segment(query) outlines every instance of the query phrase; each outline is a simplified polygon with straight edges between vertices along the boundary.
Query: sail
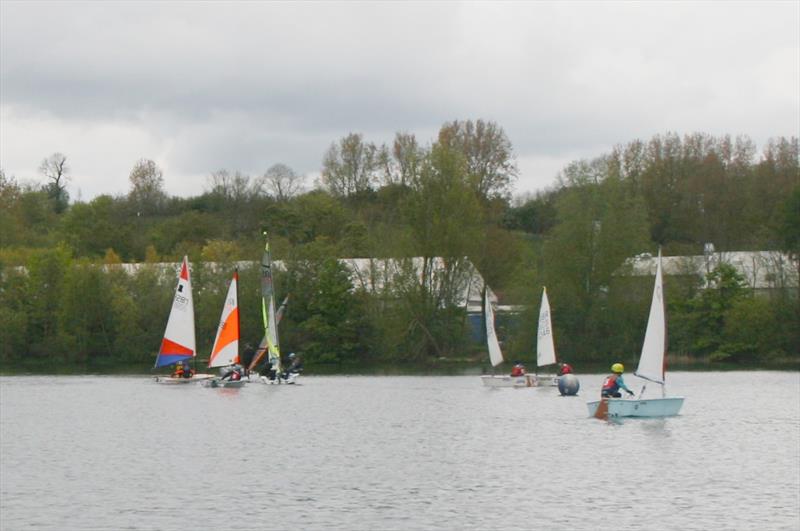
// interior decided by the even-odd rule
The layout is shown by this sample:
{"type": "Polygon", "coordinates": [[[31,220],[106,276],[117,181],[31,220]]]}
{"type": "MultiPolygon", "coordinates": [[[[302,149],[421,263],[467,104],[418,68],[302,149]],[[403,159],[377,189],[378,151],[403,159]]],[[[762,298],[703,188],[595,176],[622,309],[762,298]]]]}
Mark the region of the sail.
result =
{"type": "Polygon", "coordinates": [[[226,366],[239,363],[239,348],[240,330],[238,300],[238,272],[234,271],[229,287],[208,365],[209,368],[226,366]]]}
{"type": "Polygon", "coordinates": [[[484,295],[484,307],[487,344],[491,363],[493,367],[495,367],[503,362],[503,358],[499,343],[496,335],[494,323],[495,322],[493,309],[490,300],[489,302],[488,289],[484,295]]]}
{"type": "MultiPolygon", "coordinates": [[[[268,351],[268,337],[266,333],[261,341],[251,362],[248,368],[251,371],[255,369],[268,351]]],[[[276,330],[281,321],[289,299],[289,295],[287,295],[276,312],[274,321],[275,321],[274,329],[276,330]]],[[[275,338],[276,342],[277,338],[275,338]]]]}
{"type": "Polygon", "coordinates": [[[276,323],[275,320],[275,311],[271,256],[268,238],[265,244],[265,249],[262,255],[262,261],[261,265],[262,271],[262,314],[265,332],[266,344],[266,351],[273,370],[279,373],[281,369],[280,364],[280,355],[276,323]]]}
{"type": "Polygon", "coordinates": [[[666,326],[662,284],[661,252],[659,250],[654,289],[643,347],[638,367],[634,374],[645,379],[664,384],[664,357],[666,346],[666,326]]]}
{"type": "Polygon", "coordinates": [[[188,258],[184,256],[164,336],[155,363],[155,367],[164,367],[188,359],[193,358],[196,354],[196,348],[194,314],[192,291],[188,258]]]}
{"type": "Polygon", "coordinates": [[[537,365],[542,366],[556,363],[556,357],[552,327],[550,307],[545,287],[543,289],[539,317],[537,339],[537,365]]]}

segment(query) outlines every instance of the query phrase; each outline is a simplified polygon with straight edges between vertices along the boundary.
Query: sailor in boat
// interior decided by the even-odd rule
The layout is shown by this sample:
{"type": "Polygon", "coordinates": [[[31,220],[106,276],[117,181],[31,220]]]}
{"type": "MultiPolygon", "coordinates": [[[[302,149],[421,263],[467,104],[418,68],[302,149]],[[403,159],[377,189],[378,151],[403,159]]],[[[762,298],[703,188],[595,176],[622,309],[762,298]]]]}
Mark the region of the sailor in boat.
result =
{"type": "Polygon", "coordinates": [[[559,370],[558,375],[561,376],[567,374],[571,374],[573,373],[573,369],[571,365],[567,363],[563,362],[562,362],[558,364],[559,370]]]}
{"type": "Polygon", "coordinates": [[[601,393],[601,397],[606,398],[612,397],[617,398],[621,397],[620,389],[624,390],[628,395],[632,396],[634,393],[626,385],[623,378],[624,366],[620,363],[615,363],[611,366],[612,374],[606,377],[603,383],[601,393]]]}
{"type": "Polygon", "coordinates": [[[183,361],[179,361],[176,365],[175,370],[172,375],[175,378],[190,378],[193,376],[194,372],[188,365],[184,365],[183,361]]]}
{"type": "Polygon", "coordinates": [[[275,369],[271,360],[267,359],[265,367],[264,374],[269,381],[273,381],[277,378],[277,373],[275,369]]]}
{"type": "Polygon", "coordinates": [[[511,376],[514,377],[518,376],[522,376],[526,374],[526,371],[524,365],[520,362],[515,360],[513,368],[512,366],[511,376]]]}
{"type": "Polygon", "coordinates": [[[241,361],[245,369],[245,376],[249,375],[249,370],[247,369],[250,365],[254,357],[256,352],[251,343],[247,342],[241,356],[241,361]]]}
{"type": "Polygon", "coordinates": [[[282,376],[284,379],[288,379],[291,374],[295,373],[299,374],[303,370],[303,365],[300,359],[296,354],[292,352],[288,357],[289,363],[288,367],[284,372],[282,376]]]}
{"type": "Polygon", "coordinates": [[[243,371],[241,367],[237,365],[232,365],[223,369],[224,373],[219,380],[224,380],[237,381],[241,380],[243,371]]]}

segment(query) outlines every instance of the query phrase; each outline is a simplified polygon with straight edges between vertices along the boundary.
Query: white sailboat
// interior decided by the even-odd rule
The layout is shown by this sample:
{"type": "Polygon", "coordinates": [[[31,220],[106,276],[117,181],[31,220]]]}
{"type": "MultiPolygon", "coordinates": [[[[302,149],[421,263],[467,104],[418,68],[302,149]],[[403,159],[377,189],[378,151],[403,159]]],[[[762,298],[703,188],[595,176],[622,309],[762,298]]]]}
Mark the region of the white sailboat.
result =
{"type": "Polygon", "coordinates": [[[684,397],[674,396],[666,396],[665,383],[666,322],[663,292],[661,254],[659,250],[655,281],[647,327],[639,363],[634,375],[661,386],[661,397],[643,398],[646,387],[646,383],[636,399],[612,398],[605,398],[587,403],[590,416],[602,418],[635,417],[664,417],[677,415],[683,405],[684,397]]]}
{"type": "MultiPolygon", "coordinates": [[[[207,367],[212,368],[227,367],[238,364],[240,360],[239,354],[240,322],[238,300],[238,271],[235,270],[227,293],[216,335],[207,367]]],[[[244,381],[240,379],[236,380],[227,380],[215,379],[210,382],[212,387],[240,387],[244,385],[244,381]]]]}
{"type": "MultiPolygon", "coordinates": [[[[194,312],[191,278],[188,257],[184,256],[181,267],[166,328],[155,363],[154,368],[165,367],[193,360],[196,356],[196,346],[194,312]]],[[[168,376],[155,376],[155,382],[166,384],[185,384],[211,377],[211,375],[201,374],[188,378],[168,376]]]]}
{"type": "MultiPolygon", "coordinates": [[[[486,335],[490,361],[493,367],[496,367],[503,362],[503,355],[496,335],[495,326],[494,310],[489,299],[489,291],[487,287],[484,293],[484,311],[486,335]]],[[[527,387],[532,387],[537,385],[536,375],[526,374],[520,376],[500,375],[493,375],[482,375],[481,378],[484,386],[491,387],[510,387],[514,388],[527,387]]]]}
{"type": "MultiPolygon", "coordinates": [[[[542,297],[539,315],[537,335],[537,367],[540,367],[557,364],[550,309],[549,300],[547,296],[546,287],[543,287],[542,297]]],[[[547,377],[541,377],[542,380],[548,382],[553,386],[558,386],[559,377],[554,375],[547,377]]]]}

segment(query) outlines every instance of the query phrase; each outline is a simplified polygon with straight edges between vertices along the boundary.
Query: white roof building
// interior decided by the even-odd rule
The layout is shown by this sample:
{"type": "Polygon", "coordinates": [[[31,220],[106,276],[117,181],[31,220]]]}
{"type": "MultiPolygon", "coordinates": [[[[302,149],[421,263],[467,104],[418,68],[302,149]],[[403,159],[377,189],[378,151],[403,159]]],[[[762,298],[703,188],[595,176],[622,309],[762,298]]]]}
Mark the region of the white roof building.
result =
{"type": "MultiPolygon", "coordinates": [[[[662,257],[662,268],[664,275],[698,275],[703,277],[722,263],[731,265],[743,276],[750,288],[759,290],[778,289],[798,289],[798,263],[787,254],[776,251],[763,251],[743,252],[735,251],[733,252],[711,252],[705,255],[662,257]]],[[[627,260],[625,265],[631,267],[632,276],[651,276],[655,274],[657,257],[646,253],[627,260]]]]}

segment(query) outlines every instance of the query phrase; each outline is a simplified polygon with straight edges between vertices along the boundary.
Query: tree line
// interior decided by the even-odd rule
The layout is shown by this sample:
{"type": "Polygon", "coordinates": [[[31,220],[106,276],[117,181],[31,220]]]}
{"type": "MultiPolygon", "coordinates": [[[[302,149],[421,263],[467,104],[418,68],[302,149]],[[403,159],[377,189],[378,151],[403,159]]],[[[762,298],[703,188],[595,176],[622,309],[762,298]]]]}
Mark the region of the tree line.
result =
{"type": "MultiPolygon", "coordinates": [[[[797,138],[774,138],[759,152],[748,137],[667,134],[614,147],[610,153],[566,165],[553,188],[527,197],[511,196],[518,171],[512,144],[499,124],[480,120],[446,122],[435,140],[424,146],[411,134],[398,132],[391,145],[376,145],[355,132],[333,143],[323,157],[321,180],[312,190],[302,190],[303,177],[281,163],[255,178],[230,169],[211,172],[206,190],[193,197],[171,197],[164,192],[162,172],[155,162],[143,158],[134,165],[127,194],[99,196],[88,201],[70,201],[67,156],[56,153],[42,161],[43,184],[22,184],[0,172],[0,360],[5,368],[33,362],[88,366],[148,365],[153,360],[166,324],[176,272],[164,267],[141,267],[131,274],[116,264],[178,262],[187,254],[193,266],[199,352],[209,351],[232,268],[238,261],[259,261],[263,230],[269,231],[274,257],[286,265],[276,273],[277,298],[291,297],[280,331],[282,346],[305,356],[307,366],[371,364],[423,366],[450,362],[483,363],[486,347],[470,337],[470,320],[458,302],[460,289],[472,263],[504,303],[527,308],[512,318],[503,318],[500,333],[507,356],[533,363],[539,295],[544,284],[550,293],[558,355],[575,363],[635,360],[644,331],[653,279],[626,275],[626,259],[644,252],[672,255],[702,254],[703,244],[712,241],[719,251],[783,250],[792,257],[795,269],[800,251],[800,161],[797,138]],[[340,258],[395,258],[399,266],[377,291],[354,286],[340,258]]],[[[682,359],[747,364],[800,359],[800,307],[796,288],[758,297],[732,268],[723,265],[713,271],[665,280],[670,324],[670,353],[682,359]]],[[[245,341],[257,343],[261,335],[257,264],[240,270],[242,330],[245,341]]]]}

